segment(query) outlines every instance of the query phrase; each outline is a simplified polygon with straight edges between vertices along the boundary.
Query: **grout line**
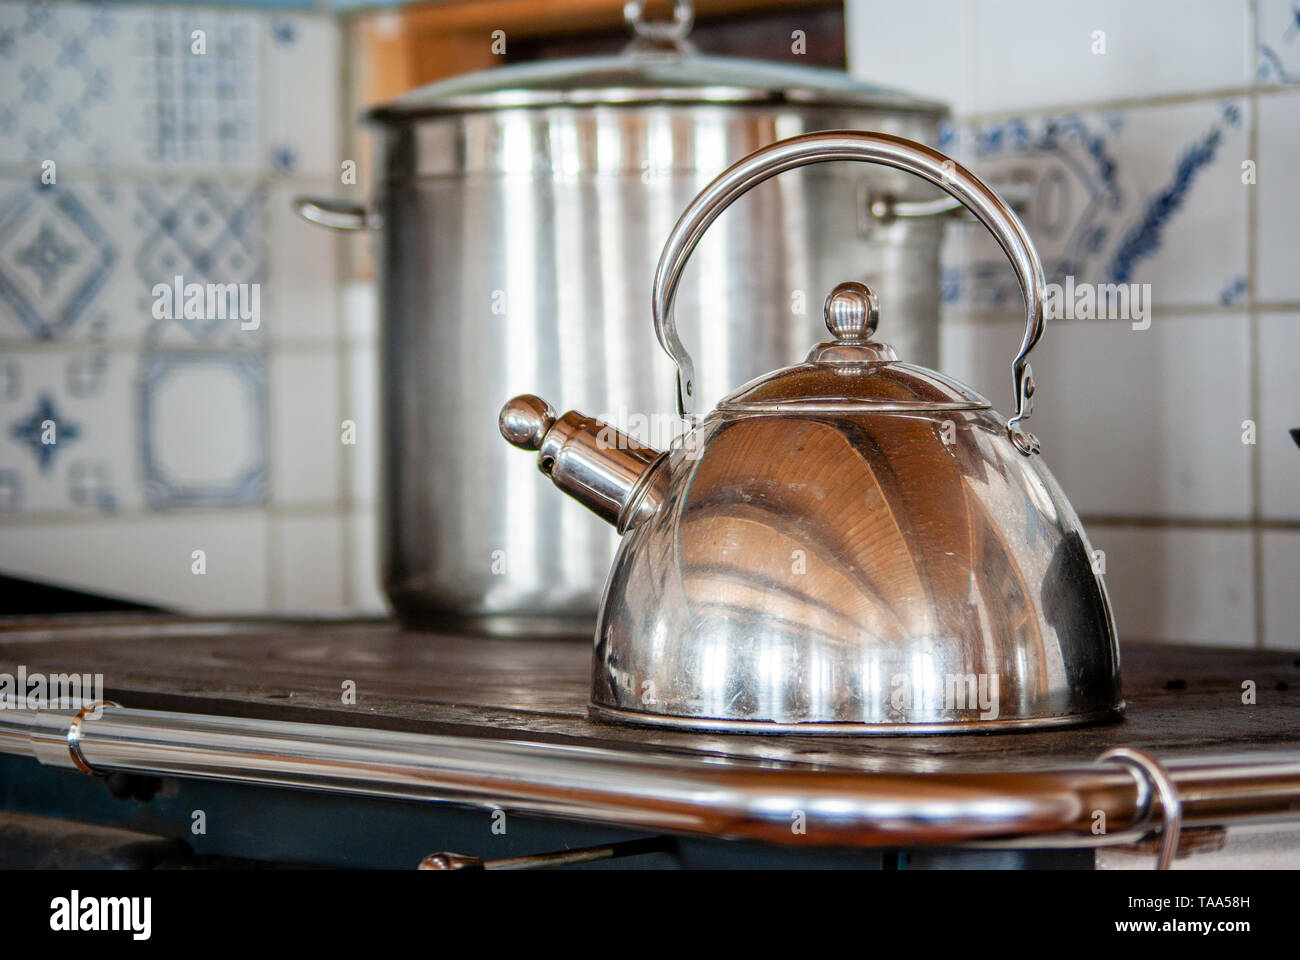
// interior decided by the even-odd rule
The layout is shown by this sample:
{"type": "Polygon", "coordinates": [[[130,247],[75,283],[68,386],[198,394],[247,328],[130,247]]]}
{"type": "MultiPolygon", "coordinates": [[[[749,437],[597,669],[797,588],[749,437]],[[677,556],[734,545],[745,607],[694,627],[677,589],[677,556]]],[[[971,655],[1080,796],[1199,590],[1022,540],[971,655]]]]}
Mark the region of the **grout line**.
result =
{"type": "MultiPolygon", "coordinates": [[[[275,412],[277,404],[270,338],[266,336],[259,345],[265,369],[265,408],[264,421],[266,458],[265,469],[267,521],[264,535],[265,539],[267,590],[266,598],[268,609],[275,612],[281,609],[284,592],[281,566],[283,548],[279,520],[269,509],[275,498],[275,455],[277,436],[275,412]]],[[[272,115],[275,107],[265,86],[259,93],[260,107],[260,137],[264,155],[258,160],[263,163],[273,143],[272,115]]],[[[260,30],[259,59],[260,76],[272,81],[274,60],[272,30],[260,30]]],[[[272,221],[268,219],[262,224],[263,282],[275,283],[275,272],[270,249],[272,221]]],[[[270,202],[270,183],[266,181],[264,187],[267,207],[270,202]]],[[[269,210],[267,216],[275,216],[269,210]]]]}
{"type": "Polygon", "coordinates": [[[237,341],[206,341],[180,342],[112,339],[104,340],[29,340],[0,338],[0,352],[7,356],[17,354],[40,355],[77,353],[134,356],[146,351],[152,352],[205,354],[224,353],[294,354],[299,355],[328,354],[337,349],[337,344],[331,341],[315,341],[303,339],[287,339],[278,343],[264,336],[260,342],[242,345],[237,341]]]}
{"type": "MultiPolygon", "coordinates": [[[[1080,102],[1021,108],[1010,107],[972,113],[954,118],[954,122],[959,125],[1001,122],[1011,117],[1022,118],[1047,117],[1173,106],[1201,103],[1213,103],[1228,99],[1246,99],[1260,89],[1271,89],[1255,83],[1210,90],[1080,102]]],[[[1296,86],[1283,86],[1275,88],[1280,91],[1295,90],[1296,86]]]]}
{"type": "MultiPolygon", "coordinates": [[[[58,169],[59,185],[67,182],[96,184],[106,182],[133,184],[171,183],[176,181],[212,180],[224,185],[260,185],[267,182],[272,187],[297,185],[306,188],[319,188],[334,183],[331,173],[299,170],[283,174],[261,164],[259,159],[259,165],[245,169],[233,169],[228,166],[191,165],[123,166],[112,164],[98,166],[60,162],[58,169]]],[[[19,180],[31,178],[39,174],[39,161],[18,162],[0,160],[0,179],[19,180]]]]}
{"type": "Polygon", "coordinates": [[[1257,529],[1282,532],[1300,530],[1300,519],[1267,519],[1216,517],[1170,516],[1166,517],[1143,515],[1101,514],[1086,514],[1079,517],[1087,526],[1126,527],[1152,529],[1230,531],[1252,531],[1257,529]]]}
{"type": "MultiPolygon", "coordinates": [[[[235,2],[224,2],[220,0],[207,0],[203,2],[175,2],[160,4],[154,0],[113,0],[112,8],[157,10],[193,13],[266,16],[291,15],[337,19],[343,10],[336,11],[331,8],[328,0],[313,0],[309,5],[297,5],[285,0],[281,2],[268,2],[264,0],[239,0],[235,2]]],[[[44,0],[52,5],[83,6],[86,0],[44,0]]],[[[27,6],[22,0],[0,0],[0,6],[27,6]]]]}
{"type": "MultiPolygon", "coordinates": [[[[1253,89],[1249,99],[1250,115],[1248,158],[1256,162],[1256,183],[1245,187],[1249,190],[1247,210],[1247,303],[1250,308],[1249,323],[1248,381],[1250,415],[1257,429],[1261,421],[1259,312],[1258,289],[1258,194],[1260,126],[1259,94],[1253,89]]],[[[1262,509],[1262,488],[1261,451],[1257,441],[1249,461],[1254,598],[1255,646],[1262,649],[1265,645],[1266,604],[1264,574],[1263,533],[1260,525],[1262,509]]],[[[1250,0],[1248,7],[1248,36],[1252,54],[1249,63],[1252,79],[1258,74],[1258,0],[1250,0]]]]}
{"type": "MultiPolygon", "coordinates": [[[[1159,314],[1159,319],[1176,321],[1186,318],[1237,316],[1247,320],[1255,313],[1269,312],[1276,313],[1300,313],[1300,302],[1251,304],[1247,302],[1224,306],[1216,305],[1186,306],[1153,309],[1153,326],[1159,314]]],[[[1024,317],[1018,315],[1010,309],[1003,311],[967,311],[950,307],[941,310],[941,322],[957,323],[1014,324],[1024,327],[1024,317]]],[[[1119,323],[1128,324],[1128,320],[1108,318],[1050,320],[1050,326],[1119,323]]]]}
{"type": "MultiPolygon", "coordinates": [[[[225,186],[245,185],[252,186],[260,185],[268,177],[274,177],[271,171],[259,167],[242,170],[209,166],[163,167],[152,168],[111,166],[93,167],[60,163],[58,170],[58,184],[63,185],[67,183],[96,184],[107,182],[130,184],[170,183],[174,181],[209,180],[216,181],[225,186]]],[[[9,162],[0,163],[0,179],[24,180],[38,176],[40,163],[34,161],[28,164],[9,162]]]]}
{"type": "MultiPolygon", "coordinates": [[[[346,408],[354,404],[354,386],[351,375],[347,283],[349,264],[346,234],[332,236],[331,251],[335,274],[334,295],[336,306],[335,348],[337,352],[339,419],[348,418],[346,408]]],[[[358,584],[360,569],[357,538],[354,530],[353,513],[356,505],[352,479],[353,465],[358,456],[356,448],[343,446],[339,461],[339,490],[341,502],[341,538],[342,604],[347,609],[356,609],[360,604],[358,584]]],[[[354,136],[353,125],[349,120],[349,96],[355,52],[352,48],[352,30],[340,20],[336,24],[339,67],[335,80],[335,112],[339,117],[335,147],[336,156],[346,158],[354,136]]]]}
{"type": "Polygon", "coordinates": [[[279,504],[273,502],[268,489],[268,499],[261,504],[233,507],[213,506],[158,510],[150,510],[142,507],[104,512],[88,508],[80,512],[64,510],[48,510],[0,514],[0,528],[20,528],[30,526],[63,525],[86,523],[190,521],[205,519],[220,520],[233,520],[252,518],[265,518],[269,523],[282,518],[317,519],[337,517],[343,508],[338,501],[319,501],[279,504]]]}
{"type": "Polygon", "coordinates": [[[1259,97],[1296,96],[1300,95],[1300,83],[1287,84],[1258,85],[1253,88],[1253,95],[1259,97]]]}

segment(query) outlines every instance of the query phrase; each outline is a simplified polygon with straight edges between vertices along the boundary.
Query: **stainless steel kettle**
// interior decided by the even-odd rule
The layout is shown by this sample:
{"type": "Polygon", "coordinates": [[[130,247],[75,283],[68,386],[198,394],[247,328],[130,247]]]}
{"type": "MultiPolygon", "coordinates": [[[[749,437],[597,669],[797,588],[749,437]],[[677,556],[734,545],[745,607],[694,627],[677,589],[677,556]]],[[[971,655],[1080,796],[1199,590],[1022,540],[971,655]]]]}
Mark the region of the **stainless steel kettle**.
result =
{"type": "Polygon", "coordinates": [[[1067,725],[1117,716],[1122,710],[1118,647],[1109,601],[1081,523],[1039,455],[1038,441],[1023,429],[1035,386],[1027,357],[1043,332],[1044,279],[1040,260],[1016,213],[976,176],[930,148],[902,138],[858,131],[833,131],[793,137],[760,149],[721,174],[692,202],[672,231],[654,276],[653,313],[658,340],[677,365],[678,411],[693,427],[662,454],[574,411],[559,417],[536,396],[516,397],[501,411],[500,431],[514,445],[539,452],[539,467],[557,486],[610,522],[624,535],[603,597],[596,637],[591,706],[607,719],[704,729],[845,733],[929,733],[1067,725]],[[872,339],[878,324],[877,294],[859,282],[840,283],[826,299],[825,320],[833,339],[815,346],[804,362],[751,380],[696,424],[693,364],[675,329],[672,300],[686,260],[713,219],[749,188],[787,169],[832,160],[866,160],[916,174],[960,200],[996,236],[1016,270],[1027,304],[1027,328],[1012,370],[1016,412],[1008,421],[972,390],[932,370],[901,361],[887,344],[872,339]]]}

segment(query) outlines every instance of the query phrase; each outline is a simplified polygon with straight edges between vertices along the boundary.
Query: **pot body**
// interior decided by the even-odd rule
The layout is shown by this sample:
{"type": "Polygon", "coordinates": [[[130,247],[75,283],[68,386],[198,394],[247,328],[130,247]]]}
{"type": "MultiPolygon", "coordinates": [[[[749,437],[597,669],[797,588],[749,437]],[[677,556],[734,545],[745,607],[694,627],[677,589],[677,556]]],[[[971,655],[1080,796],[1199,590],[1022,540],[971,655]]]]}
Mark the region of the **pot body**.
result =
{"type": "MultiPolygon", "coordinates": [[[[496,416],[504,401],[525,390],[543,392],[561,407],[577,406],[661,449],[681,427],[674,411],[673,368],[657,347],[649,317],[650,283],[664,238],[698,190],[734,160],[783,137],[821,129],[864,128],[937,143],[938,115],[873,107],[652,103],[505,109],[414,118],[380,125],[378,190],[383,448],[381,486],[383,583],[398,615],[407,624],[498,632],[589,634],[617,543],[613,530],[573,502],[556,500],[538,482],[532,466],[496,440],[496,416]]],[[[835,282],[856,278],[888,292],[892,340],[905,355],[929,366],[937,361],[940,219],[935,217],[879,222],[867,210],[869,198],[884,193],[902,200],[931,200],[934,189],[898,171],[834,162],[763,183],[723,216],[702,242],[682,281],[678,302],[685,340],[698,348],[700,403],[706,408],[736,385],[798,359],[822,327],[820,296],[835,282]]]]}
{"type": "Polygon", "coordinates": [[[632,722],[707,729],[848,733],[930,733],[1064,725],[1117,717],[1121,710],[1119,653],[1107,594],[1079,520],[1040,457],[1025,457],[1008,438],[1005,419],[990,410],[709,415],[690,444],[679,444],[665,463],[667,495],[657,511],[623,538],[599,619],[591,700],[599,716],[632,722]]]}

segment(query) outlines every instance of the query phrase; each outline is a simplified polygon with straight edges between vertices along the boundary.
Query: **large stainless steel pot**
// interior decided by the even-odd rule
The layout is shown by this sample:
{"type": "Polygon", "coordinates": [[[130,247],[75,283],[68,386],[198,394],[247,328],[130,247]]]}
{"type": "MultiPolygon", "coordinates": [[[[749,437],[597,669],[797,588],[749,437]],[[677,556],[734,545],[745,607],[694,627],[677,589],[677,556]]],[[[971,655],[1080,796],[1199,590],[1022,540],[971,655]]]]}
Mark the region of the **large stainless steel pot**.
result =
{"type": "MultiPolygon", "coordinates": [[[[491,441],[497,412],[506,399],[525,390],[543,392],[560,405],[580,404],[649,444],[665,446],[679,421],[658,412],[670,409],[669,374],[645,319],[649,275],[678,211],[726,165],[766,144],[801,132],[863,127],[928,143],[937,143],[942,106],[862,85],[834,72],[693,54],[678,37],[671,49],[634,49],[622,55],[507,67],[437,83],[368,113],[378,132],[376,196],[366,208],[317,199],[299,201],[304,216],[329,226],[372,229],[378,242],[381,326],[383,583],[403,622],[505,632],[589,633],[616,545],[613,531],[575,504],[554,502],[538,489],[531,468],[491,441]]],[[[678,300],[683,316],[703,318],[698,399],[709,405],[736,383],[797,359],[820,325],[819,292],[851,278],[890,290],[894,342],[919,364],[936,364],[940,222],[935,213],[935,190],[896,171],[834,163],[762,185],[718,221],[682,278],[678,300]]]]}

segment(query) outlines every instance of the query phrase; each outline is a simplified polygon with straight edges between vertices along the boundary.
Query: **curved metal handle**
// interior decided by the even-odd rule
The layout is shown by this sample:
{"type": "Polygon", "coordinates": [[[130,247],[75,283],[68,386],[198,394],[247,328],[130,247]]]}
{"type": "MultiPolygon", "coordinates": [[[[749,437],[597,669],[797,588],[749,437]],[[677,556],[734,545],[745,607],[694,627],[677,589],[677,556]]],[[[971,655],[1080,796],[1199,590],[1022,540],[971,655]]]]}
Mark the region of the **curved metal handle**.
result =
{"type": "Polygon", "coordinates": [[[806,134],[779,141],[752,153],[723,172],[698,195],[676,223],[659,260],[653,285],[652,306],[657,340],[677,365],[678,413],[685,419],[693,418],[695,383],[693,362],[677,334],[672,305],[687,260],[708,227],[735,200],[756,185],[787,170],[819,162],[857,160],[877,163],[912,173],[943,189],[967,207],[995,236],[1017,273],[1027,307],[1027,324],[1022,343],[1012,365],[1015,413],[1007,425],[1009,437],[1026,456],[1038,452],[1037,440],[1019,426],[1030,417],[1034,383],[1027,357],[1044,332],[1045,283],[1041,261],[1022,223],[1010,206],[979,178],[940,152],[903,138],[865,131],[841,130],[806,134]]]}
{"type": "Polygon", "coordinates": [[[333,229],[344,230],[360,230],[374,225],[365,207],[351,202],[322,197],[300,196],[293,199],[293,206],[299,216],[310,222],[333,229]]]}
{"type": "MultiPolygon", "coordinates": [[[[950,195],[941,196],[927,200],[900,200],[890,192],[874,192],[866,195],[863,205],[866,216],[879,223],[887,224],[899,219],[920,219],[953,215],[970,214],[963,203],[950,195]]],[[[990,185],[1019,215],[1029,207],[1033,191],[1029,184],[1017,182],[996,182],[990,185]]]]}

